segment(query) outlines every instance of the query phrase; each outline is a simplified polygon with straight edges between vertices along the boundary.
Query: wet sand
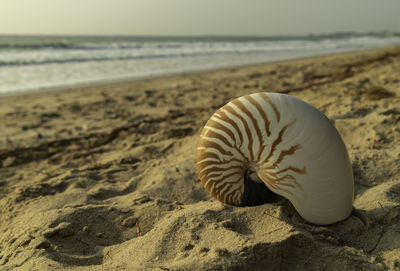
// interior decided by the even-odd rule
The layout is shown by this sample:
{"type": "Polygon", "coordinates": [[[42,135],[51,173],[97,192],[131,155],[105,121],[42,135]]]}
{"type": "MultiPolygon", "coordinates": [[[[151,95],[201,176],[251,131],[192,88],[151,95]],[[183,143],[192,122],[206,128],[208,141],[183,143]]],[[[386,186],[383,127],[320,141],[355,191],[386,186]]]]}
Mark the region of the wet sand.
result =
{"type": "Polygon", "coordinates": [[[34,93],[0,98],[0,270],[6,270],[259,270],[336,270],[400,270],[400,47],[387,48],[302,59],[259,65],[49,92],[34,93]],[[350,154],[355,178],[355,207],[365,215],[368,223],[355,216],[334,225],[318,226],[308,223],[301,218],[287,200],[283,199],[275,203],[246,208],[226,206],[211,198],[200,183],[195,166],[196,143],[202,127],[215,110],[232,99],[247,94],[262,91],[286,93],[300,98],[313,105],[328,116],[341,134],[350,154]]]}

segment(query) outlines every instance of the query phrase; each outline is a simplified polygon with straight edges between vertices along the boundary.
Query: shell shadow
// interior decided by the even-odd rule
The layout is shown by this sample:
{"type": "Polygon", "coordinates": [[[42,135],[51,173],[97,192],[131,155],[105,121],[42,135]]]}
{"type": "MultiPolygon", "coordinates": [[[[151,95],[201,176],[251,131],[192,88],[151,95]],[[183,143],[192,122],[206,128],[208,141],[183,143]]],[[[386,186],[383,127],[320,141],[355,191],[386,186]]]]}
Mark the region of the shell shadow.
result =
{"type": "Polygon", "coordinates": [[[277,202],[283,199],[283,197],[278,195],[270,190],[265,184],[264,182],[260,180],[256,174],[247,169],[244,174],[244,191],[242,199],[242,206],[256,206],[268,203],[272,203],[277,202]]]}

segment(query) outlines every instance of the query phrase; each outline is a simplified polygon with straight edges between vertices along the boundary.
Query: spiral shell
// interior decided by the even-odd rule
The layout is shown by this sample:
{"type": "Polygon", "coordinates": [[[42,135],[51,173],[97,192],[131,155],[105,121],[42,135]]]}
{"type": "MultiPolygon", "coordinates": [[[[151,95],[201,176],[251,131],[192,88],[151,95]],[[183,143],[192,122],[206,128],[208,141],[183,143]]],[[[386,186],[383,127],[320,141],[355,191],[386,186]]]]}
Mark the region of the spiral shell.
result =
{"type": "Polygon", "coordinates": [[[312,106],[299,99],[289,95],[274,93],[256,93],[235,99],[216,111],[206,124],[201,132],[196,154],[197,168],[202,184],[213,197],[226,204],[241,206],[245,205],[245,189],[246,173],[248,169],[254,169],[261,180],[271,191],[288,199],[303,218],[308,221],[317,224],[330,224],[343,220],[349,216],[352,210],[354,183],[351,165],[346,148],[340,135],[325,115],[312,106]]]}

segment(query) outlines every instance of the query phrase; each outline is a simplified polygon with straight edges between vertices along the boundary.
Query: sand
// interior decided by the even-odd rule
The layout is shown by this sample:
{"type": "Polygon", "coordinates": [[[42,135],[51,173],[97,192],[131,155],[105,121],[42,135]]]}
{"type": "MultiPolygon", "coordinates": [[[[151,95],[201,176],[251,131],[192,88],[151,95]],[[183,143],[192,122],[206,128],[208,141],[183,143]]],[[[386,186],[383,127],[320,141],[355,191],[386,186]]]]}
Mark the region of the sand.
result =
{"type": "Polygon", "coordinates": [[[400,270],[400,47],[386,48],[213,71],[64,90],[0,97],[0,270],[297,270],[400,270]],[[315,106],[329,117],[340,132],[349,151],[355,178],[355,206],[366,219],[353,215],[344,221],[329,226],[315,226],[303,220],[286,199],[281,199],[274,203],[253,207],[228,207],[211,198],[200,183],[195,166],[195,149],[200,130],[216,109],[233,99],[242,95],[262,91],[280,92],[296,96],[315,106]]]}

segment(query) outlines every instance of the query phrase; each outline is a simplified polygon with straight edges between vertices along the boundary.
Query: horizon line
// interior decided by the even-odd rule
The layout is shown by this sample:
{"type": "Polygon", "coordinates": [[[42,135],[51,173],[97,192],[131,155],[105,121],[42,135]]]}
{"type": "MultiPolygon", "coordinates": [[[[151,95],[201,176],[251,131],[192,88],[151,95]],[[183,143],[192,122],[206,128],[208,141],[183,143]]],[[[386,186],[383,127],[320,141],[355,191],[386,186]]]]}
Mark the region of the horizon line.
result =
{"type": "Polygon", "coordinates": [[[42,36],[55,37],[59,36],[80,37],[146,37],[150,38],[155,37],[160,38],[205,38],[209,37],[224,38],[260,38],[283,37],[293,38],[300,37],[312,37],[336,35],[369,35],[373,34],[400,35],[400,31],[380,30],[382,31],[338,31],[315,33],[311,32],[307,34],[286,34],[280,35],[276,34],[266,35],[250,35],[242,34],[238,35],[232,34],[176,34],[172,35],[158,34],[97,34],[77,34],[41,33],[29,33],[25,34],[19,33],[0,33],[0,36],[42,36]]]}

